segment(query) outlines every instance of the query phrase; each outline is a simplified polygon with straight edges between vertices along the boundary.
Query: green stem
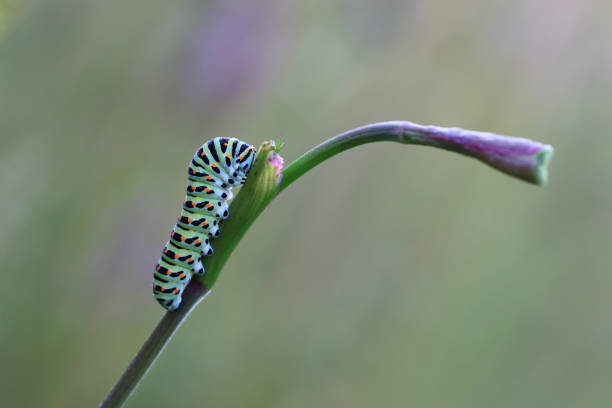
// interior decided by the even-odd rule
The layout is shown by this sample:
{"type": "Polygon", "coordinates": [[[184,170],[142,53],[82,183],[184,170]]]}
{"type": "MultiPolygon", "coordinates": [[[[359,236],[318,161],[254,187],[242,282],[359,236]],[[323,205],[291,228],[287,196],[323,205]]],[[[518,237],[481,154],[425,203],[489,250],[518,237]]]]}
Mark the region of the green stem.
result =
{"type": "Polygon", "coordinates": [[[184,290],[181,306],[176,312],[169,312],[165,313],[125,371],[104,400],[98,407],[121,407],[125,402],[154,363],[181,324],[191,312],[194,308],[210,291],[197,280],[193,280],[184,290]]]}
{"type": "Polygon", "coordinates": [[[553,154],[553,147],[527,139],[462,129],[420,125],[405,121],[392,121],[368,125],[351,130],[330,139],[310,150],[285,168],[279,191],[283,190],[298,178],[317,165],[338,153],[363,144],[385,141],[389,141],[407,144],[426,145],[460,153],[480,160],[507,174],[538,185],[545,185],[547,181],[547,166],[553,154]]]}
{"type": "Polygon", "coordinates": [[[273,198],[313,167],[339,153],[356,146],[379,141],[391,141],[407,144],[427,145],[453,151],[476,158],[505,173],[539,185],[545,185],[547,178],[547,166],[552,156],[553,150],[551,146],[529,140],[460,129],[418,125],[410,122],[384,122],[357,128],[330,139],[307,152],[284,169],[279,183],[276,166],[268,159],[276,154],[274,143],[266,142],[260,147],[247,181],[230,205],[230,218],[223,221],[221,237],[213,241],[215,255],[204,259],[206,273],[202,278],[192,279],[183,292],[181,307],[176,312],[167,312],[162,318],[128,367],[99,407],[121,407],[155,361],[178,328],[198,303],[208,294],[215,283],[225,263],[248,229],[273,198]]]}
{"type": "Polygon", "coordinates": [[[231,203],[229,209],[231,217],[222,221],[223,232],[219,238],[213,241],[214,251],[214,256],[204,258],[204,265],[207,274],[200,278],[191,280],[183,292],[181,305],[177,311],[171,312],[166,312],[162,318],[123,374],[99,407],[118,407],[122,406],[148,371],[180,325],[187,317],[197,304],[209,293],[226,261],[250,226],[276,193],[278,187],[274,169],[269,167],[267,157],[274,152],[274,143],[265,142],[259,147],[258,152],[247,181],[231,203]]]}

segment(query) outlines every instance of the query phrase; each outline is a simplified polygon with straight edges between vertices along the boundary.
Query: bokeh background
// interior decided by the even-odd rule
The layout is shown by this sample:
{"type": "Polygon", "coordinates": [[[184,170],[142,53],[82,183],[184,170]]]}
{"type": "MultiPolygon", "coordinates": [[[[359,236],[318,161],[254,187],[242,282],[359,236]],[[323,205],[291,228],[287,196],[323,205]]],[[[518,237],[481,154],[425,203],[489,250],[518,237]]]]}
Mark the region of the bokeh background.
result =
{"type": "Polygon", "coordinates": [[[610,136],[612,81],[612,10],[608,1],[519,0],[515,1],[254,1],[15,1],[0,1],[0,265],[0,394],[6,407],[86,407],[100,402],[163,313],[150,290],[152,270],[183,200],[187,162],[201,142],[216,136],[236,136],[253,144],[282,135],[288,142],[282,154],[288,162],[328,137],[359,125],[393,119],[489,131],[532,138],[555,146],[549,187],[541,189],[503,175],[474,160],[433,148],[380,144],[354,149],[319,166],[276,199],[250,230],[228,262],[212,294],[190,316],[130,400],[128,406],[290,407],[337,406],[366,407],[591,407],[612,405],[612,246],[612,140],[610,136]]]}

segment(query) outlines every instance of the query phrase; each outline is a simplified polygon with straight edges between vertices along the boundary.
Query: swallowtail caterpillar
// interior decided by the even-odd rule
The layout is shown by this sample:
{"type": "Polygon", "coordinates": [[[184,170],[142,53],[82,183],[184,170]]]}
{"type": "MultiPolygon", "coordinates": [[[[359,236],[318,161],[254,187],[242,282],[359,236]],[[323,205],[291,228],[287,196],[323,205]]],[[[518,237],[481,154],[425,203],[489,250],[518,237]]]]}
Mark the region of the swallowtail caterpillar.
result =
{"type": "Polygon", "coordinates": [[[229,218],[229,213],[227,201],[232,198],[232,187],[244,184],[256,154],[256,148],[235,138],[214,138],[200,147],[189,164],[187,192],[183,208],[164,248],[160,259],[155,269],[153,280],[153,294],[159,303],[170,312],[180,307],[182,292],[194,273],[202,276],[205,272],[202,262],[203,257],[212,255],[213,251],[209,239],[220,235],[219,220],[229,218]]]}

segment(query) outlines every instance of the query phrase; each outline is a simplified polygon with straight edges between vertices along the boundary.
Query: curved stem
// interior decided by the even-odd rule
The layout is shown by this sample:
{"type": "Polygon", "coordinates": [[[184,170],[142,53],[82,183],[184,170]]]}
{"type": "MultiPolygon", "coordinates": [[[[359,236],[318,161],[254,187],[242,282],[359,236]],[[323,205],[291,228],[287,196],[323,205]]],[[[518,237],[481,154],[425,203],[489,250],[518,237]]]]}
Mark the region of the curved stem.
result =
{"type": "Polygon", "coordinates": [[[273,198],[309,170],[332,156],[358,145],[381,141],[391,141],[407,144],[428,145],[456,152],[476,158],[505,173],[539,185],[544,185],[547,180],[547,166],[553,154],[553,147],[530,140],[460,129],[418,125],[410,122],[395,121],[373,124],[351,130],[328,140],[307,152],[284,169],[279,183],[279,172],[282,160],[270,160],[276,154],[273,142],[265,142],[259,149],[249,178],[230,206],[231,217],[223,222],[223,233],[219,239],[214,240],[215,255],[204,260],[206,272],[203,278],[192,279],[185,289],[181,306],[176,312],[167,312],[162,318],[117,383],[99,407],[121,407],[153,364],[180,325],[198,303],[208,294],[215,283],[226,261],[248,229],[273,198]]]}
{"type": "Polygon", "coordinates": [[[425,126],[406,121],[392,121],[373,124],[353,129],[332,138],[313,148],[285,168],[279,191],[283,190],[298,178],[317,165],[331,157],[350,148],[364,144],[383,141],[390,141],[406,144],[428,145],[452,151],[476,158],[505,173],[542,186],[547,183],[547,166],[554,152],[551,146],[523,138],[504,136],[491,133],[467,130],[459,128],[448,128],[433,126],[425,126]]]}

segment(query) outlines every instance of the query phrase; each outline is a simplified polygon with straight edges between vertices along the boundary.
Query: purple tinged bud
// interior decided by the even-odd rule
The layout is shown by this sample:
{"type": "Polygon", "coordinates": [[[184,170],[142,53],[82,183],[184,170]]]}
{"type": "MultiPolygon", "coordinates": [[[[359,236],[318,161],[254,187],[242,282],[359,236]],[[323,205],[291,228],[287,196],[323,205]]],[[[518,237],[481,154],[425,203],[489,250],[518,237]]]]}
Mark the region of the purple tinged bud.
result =
{"type": "Polygon", "coordinates": [[[464,154],[478,159],[495,168],[505,173],[541,186],[546,185],[548,177],[547,167],[554,153],[552,146],[524,138],[505,136],[492,133],[475,131],[458,128],[448,128],[432,126],[423,126],[411,123],[406,127],[407,122],[398,122],[402,129],[405,142],[422,144],[434,146],[464,154]]]}
{"type": "Polygon", "coordinates": [[[280,155],[275,152],[272,152],[268,157],[268,162],[274,167],[276,176],[277,176],[277,185],[279,185],[282,179],[282,172],[284,165],[284,160],[280,155]]]}

